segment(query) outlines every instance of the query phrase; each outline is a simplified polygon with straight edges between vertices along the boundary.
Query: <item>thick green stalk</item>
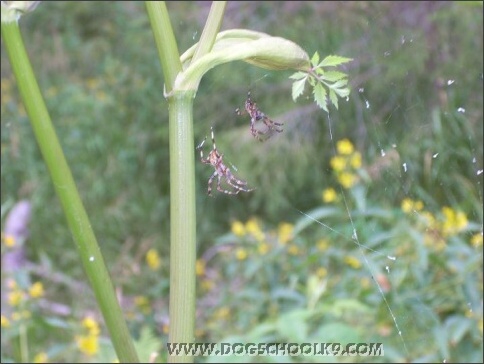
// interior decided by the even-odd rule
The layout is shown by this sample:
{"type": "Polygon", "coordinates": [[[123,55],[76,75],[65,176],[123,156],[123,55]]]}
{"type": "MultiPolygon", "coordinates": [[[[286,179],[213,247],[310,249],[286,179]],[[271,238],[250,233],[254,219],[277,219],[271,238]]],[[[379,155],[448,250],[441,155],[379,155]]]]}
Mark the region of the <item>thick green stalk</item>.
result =
{"type": "MultiPolygon", "coordinates": [[[[194,343],[195,309],[195,287],[196,277],[195,272],[196,250],[195,180],[195,167],[193,125],[192,116],[194,92],[175,92],[169,99],[170,176],[171,234],[170,259],[170,324],[169,343],[194,343]]],[[[168,362],[193,362],[193,357],[187,356],[181,357],[173,356],[168,358],[168,362]]]]}
{"type": "MultiPolygon", "coordinates": [[[[169,106],[170,184],[170,227],[171,231],[170,248],[170,300],[169,304],[170,318],[169,343],[194,343],[195,307],[195,293],[196,227],[195,204],[195,173],[193,123],[192,117],[194,90],[182,92],[173,91],[174,82],[181,69],[181,62],[172,28],[164,2],[146,2],[147,10],[152,27],[165,79],[165,84],[169,106]]],[[[167,362],[192,362],[194,357],[186,356],[170,356],[167,362]]]]}
{"type": "Polygon", "coordinates": [[[69,167],[67,163],[36,80],[21,37],[17,21],[1,24],[2,35],[18,85],[22,99],[27,111],[34,133],[69,225],[87,275],[91,284],[113,342],[117,354],[121,362],[139,362],[136,352],[119,305],[106,267],[86,212],[79,195],[69,167]]]}

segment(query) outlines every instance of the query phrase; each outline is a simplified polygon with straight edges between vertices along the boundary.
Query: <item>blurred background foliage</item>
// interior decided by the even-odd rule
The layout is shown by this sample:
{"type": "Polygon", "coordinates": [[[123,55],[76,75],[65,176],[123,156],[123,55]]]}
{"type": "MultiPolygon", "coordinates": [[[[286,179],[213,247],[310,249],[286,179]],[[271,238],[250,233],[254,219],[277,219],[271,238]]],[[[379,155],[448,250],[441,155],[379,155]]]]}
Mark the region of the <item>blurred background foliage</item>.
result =
{"type": "MultiPolygon", "coordinates": [[[[229,2],[222,29],[248,28],[294,40],[310,53],[335,54],[355,59],[343,69],[348,73],[353,93],[328,115],[313,105],[311,95],[292,102],[290,72],[269,72],[241,63],[226,64],[209,72],[200,85],[194,108],[195,146],[214,128],[217,145],[235,174],[257,190],[234,197],[221,194],[207,197],[207,181],[213,170],[197,162],[199,290],[197,341],[272,342],[384,342],[388,361],[482,360],[482,276],[483,18],[481,2],[229,2]],[[235,108],[243,106],[248,90],[261,109],[273,119],[284,123],[284,132],[261,144],[251,137],[248,118],[234,114],[235,108]],[[348,172],[355,181],[345,186],[333,158],[358,152],[360,160],[348,172]],[[345,139],[351,151],[340,150],[336,141],[345,139]],[[362,251],[351,237],[355,228],[362,251]],[[309,213],[324,226],[306,217],[300,211],[309,213]]],[[[135,333],[144,349],[153,347],[153,336],[166,335],[169,255],[169,164],[167,103],[163,97],[163,78],[143,2],[46,2],[20,21],[23,36],[66,156],[135,333]],[[152,336],[140,329],[151,324],[152,336]]],[[[79,360],[59,335],[74,317],[83,328],[82,316],[96,313],[90,291],[81,283],[84,277],[72,240],[16,90],[6,53],[1,47],[1,185],[2,219],[18,200],[28,199],[33,209],[26,249],[29,273],[43,281],[50,304],[29,330],[40,340],[31,352],[55,346],[46,356],[52,360],[79,360]],[[67,310],[53,310],[53,301],[67,310]]],[[[210,6],[205,2],[169,2],[168,7],[181,53],[198,40],[210,6]]],[[[83,359],[110,360],[111,351],[80,351],[83,359]]],[[[12,348],[13,333],[2,344],[2,358],[15,358],[19,349],[12,348]]],[[[324,362],[327,358],[304,359],[324,362]]]]}

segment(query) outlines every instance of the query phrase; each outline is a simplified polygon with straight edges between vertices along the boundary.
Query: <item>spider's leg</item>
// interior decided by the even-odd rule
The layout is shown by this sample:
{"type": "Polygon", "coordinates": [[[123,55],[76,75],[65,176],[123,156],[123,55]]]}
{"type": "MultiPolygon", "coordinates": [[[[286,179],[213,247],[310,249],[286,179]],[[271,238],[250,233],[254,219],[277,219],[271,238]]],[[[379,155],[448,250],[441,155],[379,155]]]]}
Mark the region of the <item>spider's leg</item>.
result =
{"type": "MultiPolygon", "coordinates": [[[[230,191],[222,188],[221,185],[221,176],[219,175],[218,177],[217,190],[221,192],[226,194],[235,195],[239,193],[240,192],[238,189],[235,191],[230,191]]],[[[229,180],[230,179],[226,178],[227,183],[230,185],[229,180]]]]}
{"type": "Polygon", "coordinates": [[[266,116],[264,114],[263,121],[264,123],[270,130],[274,130],[278,132],[282,132],[284,130],[281,128],[277,128],[284,125],[285,124],[281,123],[275,122],[266,116]]]}
{"type": "Polygon", "coordinates": [[[251,118],[251,122],[250,129],[252,135],[261,142],[265,140],[260,136],[266,134],[255,128],[255,124],[256,120],[257,119],[251,118]]]}
{"type": "Polygon", "coordinates": [[[248,188],[246,187],[247,183],[246,181],[243,181],[236,179],[234,176],[233,180],[227,179],[227,183],[231,186],[238,190],[244,191],[247,192],[254,190],[253,188],[248,188]]]}
{"type": "Polygon", "coordinates": [[[227,171],[226,176],[226,182],[231,186],[240,191],[250,192],[251,191],[255,189],[250,189],[245,186],[247,186],[247,182],[243,180],[241,180],[237,178],[229,171],[227,171]]]}
{"type": "Polygon", "coordinates": [[[206,164],[210,164],[209,160],[204,158],[203,151],[203,146],[207,138],[206,136],[203,141],[196,147],[196,150],[200,150],[200,156],[201,162],[206,164]]]}
{"type": "Polygon", "coordinates": [[[235,187],[232,183],[234,180],[237,185],[247,185],[247,182],[242,180],[237,179],[231,172],[232,171],[228,170],[226,172],[226,176],[227,182],[231,185],[235,187]]]}
{"type": "Polygon", "coordinates": [[[235,111],[235,112],[238,116],[242,116],[247,114],[247,111],[245,110],[241,110],[240,108],[236,108],[235,111]]]}
{"type": "Polygon", "coordinates": [[[218,176],[217,172],[214,172],[211,176],[208,181],[208,189],[207,194],[210,196],[212,196],[211,192],[212,190],[212,182],[215,176],[217,175],[219,179],[220,182],[220,176],[218,176]]]}
{"type": "Polygon", "coordinates": [[[252,191],[255,189],[253,188],[246,188],[245,185],[247,185],[247,182],[238,180],[234,178],[235,182],[234,182],[229,179],[227,179],[227,183],[231,186],[235,188],[237,191],[237,193],[241,191],[248,192],[252,191]]]}

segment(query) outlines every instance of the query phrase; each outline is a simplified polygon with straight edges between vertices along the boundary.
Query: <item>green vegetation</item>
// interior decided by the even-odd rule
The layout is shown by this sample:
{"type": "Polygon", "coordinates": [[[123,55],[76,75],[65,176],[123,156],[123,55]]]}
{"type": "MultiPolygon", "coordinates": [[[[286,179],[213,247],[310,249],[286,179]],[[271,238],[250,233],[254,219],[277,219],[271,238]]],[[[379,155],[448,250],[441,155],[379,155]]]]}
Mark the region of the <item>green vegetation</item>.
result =
{"type": "MultiPolygon", "coordinates": [[[[195,335],[197,342],[383,342],[386,356],[374,361],[481,361],[482,355],[482,201],[483,69],[482,4],[470,3],[331,3],[321,2],[255,3],[229,3],[222,29],[247,28],[287,38],[323,59],[332,53],[355,59],[340,68],[349,75],[351,91],[348,100],[340,99],[337,110],[328,104],[329,115],[314,104],[311,90],[293,92],[290,71],[274,72],[240,62],[226,64],[209,71],[201,81],[193,106],[193,146],[198,145],[214,125],[218,147],[233,172],[257,190],[232,196],[215,193],[213,198],[206,196],[207,181],[214,169],[196,161],[197,235],[197,309],[195,335]],[[248,90],[258,106],[274,120],[284,122],[284,131],[261,144],[250,135],[248,117],[238,117],[233,110],[243,106],[248,90]]],[[[156,350],[162,362],[167,356],[170,231],[170,164],[168,115],[161,70],[143,2],[55,2],[43,4],[19,21],[22,35],[60,141],[119,296],[124,314],[143,362],[156,350]]],[[[115,354],[72,243],[72,239],[27,118],[2,43],[1,174],[2,232],[7,214],[19,199],[29,199],[34,207],[26,243],[28,263],[13,284],[2,273],[2,292],[8,284],[10,311],[2,316],[2,361],[113,361],[115,354]]],[[[167,4],[181,54],[200,38],[208,9],[204,4],[179,2],[167,4]]],[[[287,357],[282,358],[252,357],[254,363],[270,359],[291,361],[364,360],[369,358],[287,357]]],[[[2,255],[17,243],[5,235],[2,240],[2,255]]],[[[215,361],[219,358],[199,357],[196,361],[215,361]]]]}

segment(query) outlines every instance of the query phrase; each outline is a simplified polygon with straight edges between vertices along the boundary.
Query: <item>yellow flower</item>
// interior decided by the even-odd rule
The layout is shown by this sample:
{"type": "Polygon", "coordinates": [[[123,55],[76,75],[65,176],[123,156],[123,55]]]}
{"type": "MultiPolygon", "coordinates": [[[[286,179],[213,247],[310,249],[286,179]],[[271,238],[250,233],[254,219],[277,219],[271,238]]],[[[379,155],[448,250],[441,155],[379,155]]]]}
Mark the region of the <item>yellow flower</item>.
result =
{"type": "Polygon", "coordinates": [[[322,196],[323,202],[328,203],[334,202],[335,201],[337,196],[336,191],[332,188],[328,188],[324,190],[323,191],[322,196]]]}
{"type": "Polygon", "coordinates": [[[14,307],[20,305],[23,299],[23,294],[20,290],[16,290],[11,292],[8,294],[8,301],[10,305],[14,307]]]}
{"type": "Polygon", "coordinates": [[[335,156],[331,158],[330,163],[330,164],[333,169],[334,170],[338,172],[344,170],[346,166],[346,162],[347,163],[345,158],[340,156],[335,156]]]}
{"type": "Polygon", "coordinates": [[[339,154],[344,155],[350,155],[354,150],[353,144],[347,139],[346,138],[337,142],[337,150],[339,154]]]}
{"type": "Polygon", "coordinates": [[[5,235],[3,238],[3,239],[5,246],[10,248],[14,246],[16,242],[14,236],[10,235],[5,235]]]}
{"type": "Polygon", "coordinates": [[[90,78],[86,80],[86,85],[90,90],[98,88],[100,84],[100,80],[96,78],[90,78]]]}
{"type": "Polygon", "coordinates": [[[82,336],[77,338],[77,344],[80,351],[85,354],[91,356],[95,355],[98,351],[99,348],[98,343],[98,337],[93,335],[89,335],[87,336],[82,336]]]}
{"type": "Polygon", "coordinates": [[[134,300],[135,304],[140,310],[143,314],[147,315],[151,313],[151,309],[149,299],[145,296],[135,296],[134,300]]]}
{"type": "Polygon", "coordinates": [[[323,252],[327,250],[329,246],[329,241],[326,239],[322,239],[318,241],[316,246],[319,251],[323,252]]]}
{"type": "Polygon", "coordinates": [[[422,210],[424,206],[422,201],[418,200],[416,201],[414,201],[414,207],[416,211],[420,211],[422,210]]]}
{"type": "Polygon", "coordinates": [[[205,273],[205,261],[202,259],[197,259],[196,262],[196,275],[199,276],[203,276],[205,273]]]}
{"type": "Polygon", "coordinates": [[[299,247],[297,245],[293,244],[291,244],[288,248],[288,253],[292,255],[299,255],[301,251],[299,247]]]}
{"type": "Polygon", "coordinates": [[[350,256],[345,256],[344,259],[345,263],[354,269],[358,269],[360,268],[362,264],[361,263],[357,258],[350,256]]]}
{"type": "Polygon", "coordinates": [[[444,216],[444,221],[442,226],[443,234],[446,235],[455,235],[466,227],[468,223],[467,217],[464,213],[460,211],[456,211],[446,206],[442,208],[442,212],[444,216]]]}
{"type": "Polygon", "coordinates": [[[6,316],[2,315],[1,316],[1,327],[8,328],[10,325],[10,321],[6,316]]]}
{"type": "Polygon", "coordinates": [[[213,281],[212,281],[208,279],[202,279],[201,284],[201,286],[202,290],[207,291],[211,291],[213,289],[214,285],[213,281]]]}
{"type": "Polygon", "coordinates": [[[284,222],[284,223],[279,224],[278,233],[279,242],[284,245],[290,240],[294,237],[293,236],[294,225],[289,223],[284,222]]]}
{"type": "Polygon", "coordinates": [[[161,263],[160,258],[157,251],[153,248],[149,249],[146,255],[146,261],[148,265],[152,270],[156,270],[160,267],[161,263]]]}
{"type": "Polygon", "coordinates": [[[43,296],[44,295],[44,291],[43,286],[41,282],[35,282],[29,289],[29,295],[33,298],[38,298],[43,296]]]}
{"type": "Polygon", "coordinates": [[[317,269],[316,274],[319,278],[324,278],[327,274],[327,269],[323,267],[321,267],[317,269]]]}
{"type": "Polygon", "coordinates": [[[224,320],[228,318],[230,314],[230,309],[227,307],[222,307],[218,309],[217,309],[214,314],[214,317],[219,320],[224,320]]]}
{"type": "Polygon", "coordinates": [[[403,212],[408,213],[415,211],[421,211],[423,208],[423,202],[419,200],[415,201],[409,198],[406,198],[402,200],[401,204],[401,208],[403,212]]]}
{"type": "Polygon", "coordinates": [[[401,203],[401,208],[403,212],[408,214],[408,213],[412,212],[413,208],[413,200],[412,200],[409,198],[404,198],[401,203]]]}
{"type": "Polygon", "coordinates": [[[458,211],[456,215],[455,222],[456,227],[458,231],[460,231],[464,229],[468,224],[468,220],[466,214],[460,211],[458,211]]]}
{"type": "Polygon", "coordinates": [[[265,242],[263,242],[258,245],[258,251],[260,255],[264,255],[267,254],[270,248],[269,244],[265,242]]]}
{"type": "Polygon", "coordinates": [[[162,325],[162,330],[164,334],[168,334],[169,332],[169,325],[165,323],[165,324],[162,325]]]}
{"type": "Polygon", "coordinates": [[[475,247],[477,248],[483,245],[483,236],[482,232],[480,233],[474,234],[471,238],[471,244],[475,247]]]}
{"type": "Polygon", "coordinates": [[[231,230],[234,235],[239,236],[243,236],[246,234],[245,227],[243,223],[239,221],[233,221],[231,225],[231,230]]]}
{"type": "Polygon", "coordinates": [[[48,357],[46,353],[44,352],[40,352],[34,356],[33,361],[35,363],[48,363],[48,357]]]}
{"type": "Polygon", "coordinates": [[[338,179],[339,183],[346,189],[352,187],[356,182],[356,177],[354,174],[346,172],[342,172],[344,173],[339,174],[338,179]]]}
{"type": "Polygon", "coordinates": [[[142,306],[148,304],[149,302],[148,298],[145,296],[135,296],[134,301],[136,306],[142,306]]]}
{"type": "Polygon", "coordinates": [[[261,229],[256,219],[255,218],[251,218],[246,222],[245,227],[246,231],[254,236],[258,241],[262,241],[264,238],[264,234],[261,229]]]}
{"type": "Polygon", "coordinates": [[[245,260],[247,258],[248,254],[246,250],[247,249],[242,248],[238,248],[235,254],[237,259],[240,260],[245,260]]]}
{"type": "Polygon", "coordinates": [[[94,336],[98,336],[100,332],[99,326],[97,322],[92,318],[91,317],[87,317],[83,319],[82,324],[83,327],[89,330],[89,335],[94,336]]]}
{"type": "Polygon", "coordinates": [[[362,161],[361,155],[359,152],[355,152],[351,157],[350,160],[350,164],[352,168],[357,169],[361,167],[362,161]]]}

